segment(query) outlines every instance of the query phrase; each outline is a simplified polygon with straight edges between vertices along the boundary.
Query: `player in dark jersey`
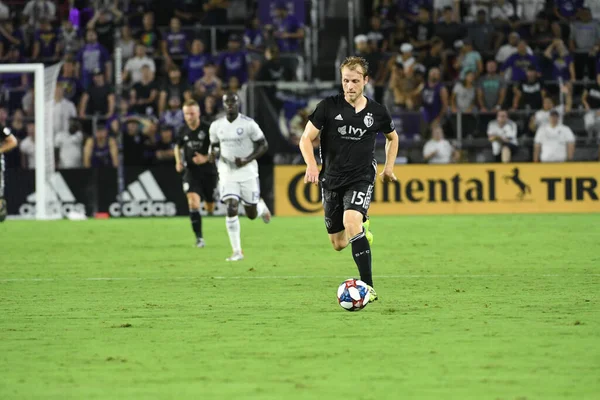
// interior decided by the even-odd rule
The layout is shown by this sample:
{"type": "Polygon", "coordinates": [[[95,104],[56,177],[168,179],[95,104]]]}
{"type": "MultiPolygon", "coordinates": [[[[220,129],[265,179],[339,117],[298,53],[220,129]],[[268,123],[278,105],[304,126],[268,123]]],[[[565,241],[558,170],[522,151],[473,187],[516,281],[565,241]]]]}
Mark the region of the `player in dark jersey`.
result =
{"type": "Polygon", "coordinates": [[[360,57],[348,57],[341,66],[342,83],[344,94],[329,97],[321,101],[310,116],[300,142],[300,149],[307,165],[304,182],[320,184],[322,191],[326,226],[333,249],[340,251],[351,244],[353,257],[357,265],[361,278],[370,288],[370,301],[377,300],[377,295],[373,288],[370,245],[372,241],[367,215],[377,172],[377,165],[374,154],[376,136],[380,131],[386,136],[386,161],[384,169],[380,176],[384,182],[397,181],[393,171],[398,149],[398,137],[388,111],[384,106],[364,96],[363,91],[367,81],[368,62],[360,57]],[[321,171],[319,171],[313,151],[313,142],[320,135],[321,171]]]}
{"type": "Polygon", "coordinates": [[[176,146],[174,152],[177,172],[183,172],[183,189],[187,197],[192,228],[196,236],[196,246],[200,248],[206,247],[202,232],[202,224],[200,212],[200,202],[204,200],[207,213],[212,214],[214,210],[214,193],[218,178],[217,171],[213,160],[209,158],[209,147],[210,143],[209,132],[210,124],[200,119],[200,109],[198,103],[193,100],[189,100],[184,103],[183,109],[185,124],[179,131],[176,146]]]}
{"type": "Polygon", "coordinates": [[[5,181],[4,176],[5,168],[4,153],[5,153],[13,149],[17,146],[18,142],[17,138],[13,135],[10,129],[1,124],[0,125],[0,222],[3,222],[5,220],[7,213],[7,206],[5,198],[4,200],[5,181]]]}

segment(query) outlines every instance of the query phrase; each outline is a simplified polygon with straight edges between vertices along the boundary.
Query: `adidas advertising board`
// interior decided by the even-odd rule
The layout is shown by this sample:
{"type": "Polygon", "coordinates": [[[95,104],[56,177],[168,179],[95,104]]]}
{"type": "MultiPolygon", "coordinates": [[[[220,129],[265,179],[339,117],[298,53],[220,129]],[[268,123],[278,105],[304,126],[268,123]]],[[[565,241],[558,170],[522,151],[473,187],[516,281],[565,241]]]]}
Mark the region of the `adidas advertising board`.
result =
{"type": "MultiPolygon", "coordinates": [[[[64,218],[72,214],[85,214],[85,205],[77,200],[68,184],[61,173],[57,171],[51,175],[49,180],[46,184],[46,192],[48,200],[48,214],[60,218],[64,218]]],[[[18,206],[18,216],[25,218],[34,218],[36,214],[36,192],[34,191],[26,196],[26,201],[18,206]]],[[[6,190],[10,191],[10,187],[6,190]]]]}
{"type": "Polygon", "coordinates": [[[151,171],[147,170],[140,174],[134,181],[129,184],[123,194],[120,203],[118,198],[109,207],[109,213],[111,217],[131,217],[138,216],[142,217],[165,216],[173,216],[177,215],[177,209],[176,204],[172,201],[168,201],[165,195],[151,171]]]}

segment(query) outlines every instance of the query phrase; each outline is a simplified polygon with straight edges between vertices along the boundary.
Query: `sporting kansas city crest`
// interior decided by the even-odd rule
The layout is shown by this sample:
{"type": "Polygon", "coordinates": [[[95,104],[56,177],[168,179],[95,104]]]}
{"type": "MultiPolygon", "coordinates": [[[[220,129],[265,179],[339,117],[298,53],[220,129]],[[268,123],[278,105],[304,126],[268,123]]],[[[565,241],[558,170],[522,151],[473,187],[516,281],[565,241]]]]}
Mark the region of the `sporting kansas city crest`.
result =
{"type": "Polygon", "coordinates": [[[370,127],[373,125],[374,121],[373,116],[372,118],[372,113],[367,113],[367,114],[364,118],[364,125],[365,123],[366,127],[370,127]]]}

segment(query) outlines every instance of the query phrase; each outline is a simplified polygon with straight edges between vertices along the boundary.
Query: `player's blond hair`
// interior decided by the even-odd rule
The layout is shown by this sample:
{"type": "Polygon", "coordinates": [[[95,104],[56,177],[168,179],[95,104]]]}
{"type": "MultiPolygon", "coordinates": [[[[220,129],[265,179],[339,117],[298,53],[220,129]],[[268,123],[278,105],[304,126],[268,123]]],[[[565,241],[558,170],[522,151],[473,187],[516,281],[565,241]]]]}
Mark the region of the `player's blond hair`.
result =
{"type": "Polygon", "coordinates": [[[351,56],[346,58],[340,66],[340,71],[341,73],[345,67],[352,71],[356,71],[362,74],[364,78],[368,76],[368,68],[369,66],[367,60],[362,57],[355,56],[351,56]],[[363,70],[361,71],[358,70],[359,66],[363,70]]]}
{"type": "Polygon", "coordinates": [[[192,107],[194,106],[199,107],[199,105],[197,101],[193,99],[189,99],[184,102],[183,107],[192,107]]]}

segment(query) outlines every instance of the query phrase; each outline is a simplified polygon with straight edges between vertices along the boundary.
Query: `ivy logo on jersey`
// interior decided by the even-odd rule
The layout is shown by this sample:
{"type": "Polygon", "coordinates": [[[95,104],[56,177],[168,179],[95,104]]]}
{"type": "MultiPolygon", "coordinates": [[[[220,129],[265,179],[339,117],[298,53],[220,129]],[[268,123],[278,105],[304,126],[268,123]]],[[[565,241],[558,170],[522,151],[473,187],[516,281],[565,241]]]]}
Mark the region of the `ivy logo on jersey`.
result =
{"type": "Polygon", "coordinates": [[[374,121],[372,114],[373,113],[367,113],[367,114],[364,118],[364,123],[367,128],[371,127],[373,125],[374,121]]]}
{"type": "Polygon", "coordinates": [[[343,139],[352,140],[360,140],[367,131],[366,129],[356,128],[350,125],[343,125],[345,126],[338,127],[338,132],[342,137],[343,139]]]}
{"type": "MultiPolygon", "coordinates": [[[[47,214],[53,216],[67,217],[72,214],[85,215],[85,208],[84,204],[78,202],[60,172],[54,172],[46,183],[46,194],[48,203],[47,210],[47,214]]],[[[36,191],[26,197],[27,202],[19,207],[19,215],[26,217],[34,217],[36,213],[35,205],[36,203],[36,191]]]]}
{"type": "Polygon", "coordinates": [[[109,207],[109,212],[112,217],[119,217],[123,216],[128,217],[141,216],[141,217],[164,216],[175,216],[177,212],[175,203],[168,201],[153,175],[150,171],[145,171],[133,182],[129,184],[127,188],[122,194],[122,205],[118,202],[112,203],[109,207]]]}

